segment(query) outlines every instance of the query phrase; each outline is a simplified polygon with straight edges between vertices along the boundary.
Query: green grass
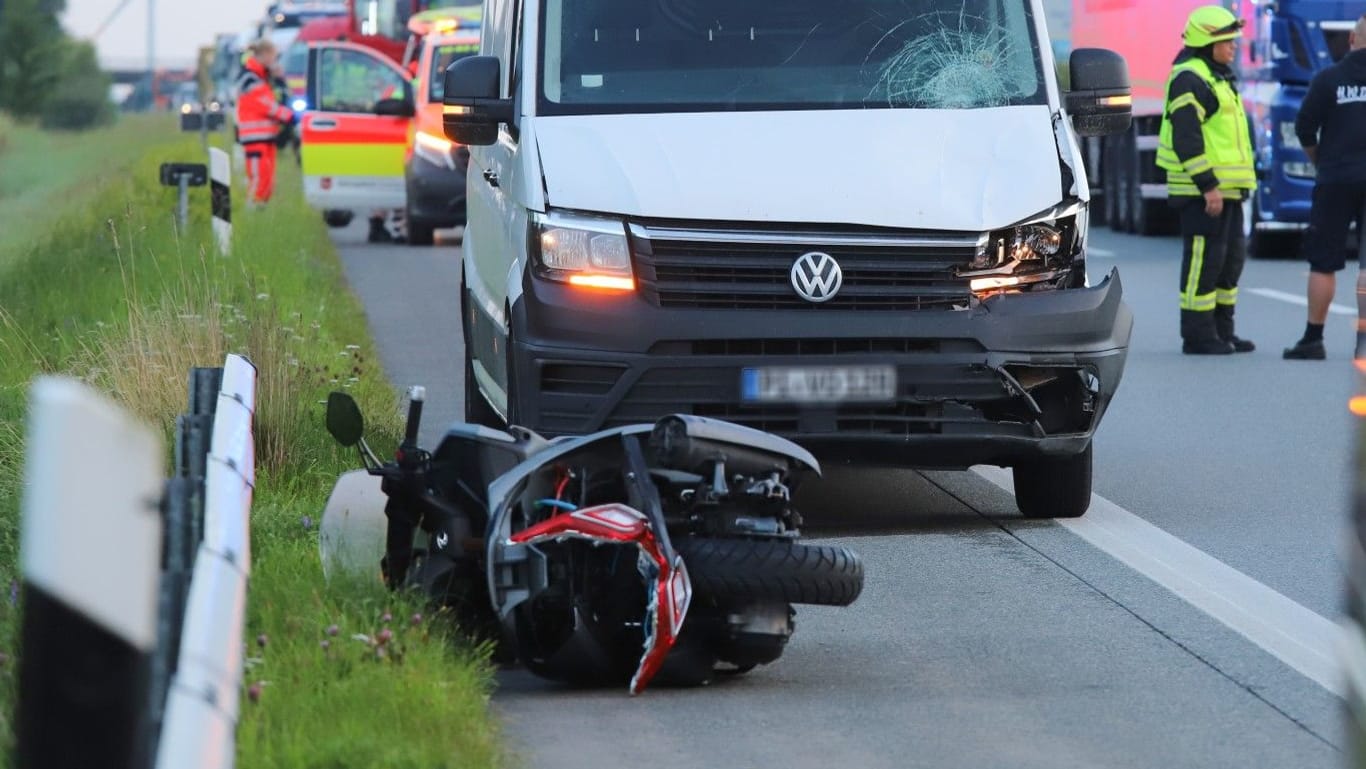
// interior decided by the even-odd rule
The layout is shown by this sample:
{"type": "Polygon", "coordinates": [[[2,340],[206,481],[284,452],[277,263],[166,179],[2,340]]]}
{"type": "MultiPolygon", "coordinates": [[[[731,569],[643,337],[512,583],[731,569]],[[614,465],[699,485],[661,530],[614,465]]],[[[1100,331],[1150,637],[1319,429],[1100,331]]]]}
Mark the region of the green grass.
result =
{"type": "Polygon", "coordinates": [[[34,127],[17,124],[0,114],[0,234],[0,266],[12,260],[49,232],[62,212],[93,202],[92,193],[103,181],[120,175],[148,149],[166,140],[166,116],[129,115],[111,128],[93,133],[59,133],[43,132],[34,127]]]}
{"type": "MultiPolygon", "coordinates": [[[[413,597],[392,595],[376,583],[326,585],[319,561],[316,523],[335,476],[356,466],[354,455],[333,445],[323,428],[321,401],[332,388],[354,393],[372,423],[370,432],[377,452],[392,446],[399,427],[393,390],[379,369],[360,304],[346,286],[320,217],[301,200],[297,170],[285,159],[275,202],[262,212],[235,211],[234,253],[225,259],[211,248],[207,223],[207,192],[195,191],[193,221],[184,233],[173,224],[174,192],[158,186],[155,169],[165,160],[192,160],[202,155],[197,140],[181,138],[166,124],[139,123],[88,136],[104,156],[125,158],[123,172],[76,177],[51,201],[46,228],[31,227],[15,243],[1,224],[11,261],[0,266],[0,591],[15,578],[25,390],[34,375],[47,372],[74,374],[106,392],[169,435],[174,416],[183,410],[189,367],[221,365],[225,352],[245,352],[258,366],[257,485],[252,517],[253,566],[248,609],[249,668],[246,684],[259,686],[259,702],[244,695],[237,764],[247,767],[489,767],[504,764],[496,725],[486,709],[492,679],[486,651],[461,642],[445,617],[411,618],[422,609],[413,597]],[[381,650],[352,636],[379,634],[384,613],[391,613],[393,639],[381,650]]],[[[0,668],[0,719],[13,711],[18,609],[0,597],[0,650],[10,657],[0,668]]],[[[23,155],[58,139],[22,130],[6,134],[0,169],[23,155]]],[[[0,223],[30,203],[0,197],[0,223]]],[[[0,730],[6,753],[12,740],[7,723],[0,730]]]]}

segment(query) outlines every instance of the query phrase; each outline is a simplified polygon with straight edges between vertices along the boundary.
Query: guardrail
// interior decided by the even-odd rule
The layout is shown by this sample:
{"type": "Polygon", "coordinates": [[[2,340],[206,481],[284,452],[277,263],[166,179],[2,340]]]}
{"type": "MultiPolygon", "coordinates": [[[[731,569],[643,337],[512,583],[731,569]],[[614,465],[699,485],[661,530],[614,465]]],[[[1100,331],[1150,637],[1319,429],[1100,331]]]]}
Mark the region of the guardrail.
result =
{"type": "Polygon", "coordinates": [[[21,549],[25,591],[18,706],[16,765],[20,767],[229,767],[234,764],[236,725],[244,659],[243,636],[250,561],[249,517],[254,485],[255,368],[244,357],[229,355],[223,368],[194,369],[190,376],[188,412],[177,419],[174,474],[165,479],[161,442],[156,433],[77,381],[51,377],[39,379],[32,388],[21,549]]]}

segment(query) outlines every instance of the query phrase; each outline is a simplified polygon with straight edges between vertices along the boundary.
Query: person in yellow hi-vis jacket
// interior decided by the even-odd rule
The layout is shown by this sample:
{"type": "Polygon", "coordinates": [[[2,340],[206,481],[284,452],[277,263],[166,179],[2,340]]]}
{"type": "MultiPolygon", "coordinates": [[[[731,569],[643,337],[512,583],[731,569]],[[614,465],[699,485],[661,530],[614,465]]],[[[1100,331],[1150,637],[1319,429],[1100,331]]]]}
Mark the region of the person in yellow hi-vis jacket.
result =
{"type": "Polygon", "coordinates": [[[1254,351],[1256,345],[1234,334],[1234,316],[1239,280],[1246,258],[1242,200],[1256,188],[1249,123],[1237,89],[1232,67],[1243,22],[1221,6],[1198,7],[1189,16],[1183,36],[1185,47],[1177,57],[1168,84],[1156,163],[1167,172],[1168,197],[1178,212],[1183,243],[1180,283],[1181,333],[1185,354],[1212,355],[1254,351]]]}

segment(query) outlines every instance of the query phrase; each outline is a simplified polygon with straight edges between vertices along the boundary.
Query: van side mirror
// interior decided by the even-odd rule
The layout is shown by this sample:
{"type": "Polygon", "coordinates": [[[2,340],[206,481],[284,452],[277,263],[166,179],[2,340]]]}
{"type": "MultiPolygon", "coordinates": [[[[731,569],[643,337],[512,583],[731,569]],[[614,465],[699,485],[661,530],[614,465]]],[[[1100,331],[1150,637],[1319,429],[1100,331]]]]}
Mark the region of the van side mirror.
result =
{"type": "Polygon", "coordinates": [[[1089,137],[1112,135],[1128,131],[1132,118],[1132,96],[1127,64],[1122,56],[1108,49],[1082,48],[1073,51],[1069,59],[1070,89],[1066,96],[1066,107],[1078,136],[1089,137]]]}
{"type": "Polygon", "coordinates": [[[471,56],[456,61],[448,67],[445,74],[443,103],[446,108],[443,118],[443,129],[447,138],[457,143],[472,146],[485,146],[496,143],[500,123],[511,122],[513,115],[513,100],[499,98],[501,87],[501,70],[499,58],[491,56],[471,56]],[[462,108],[455,111],[451,107],[462,108]]]}

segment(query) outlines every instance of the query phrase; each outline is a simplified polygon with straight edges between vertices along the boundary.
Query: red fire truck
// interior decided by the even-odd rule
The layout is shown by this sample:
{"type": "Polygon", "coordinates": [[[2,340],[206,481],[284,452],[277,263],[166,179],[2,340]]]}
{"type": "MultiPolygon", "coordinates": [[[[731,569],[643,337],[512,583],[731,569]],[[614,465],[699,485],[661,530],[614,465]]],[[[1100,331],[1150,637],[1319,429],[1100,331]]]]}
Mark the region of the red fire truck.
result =
{"type": "Polygon", "coordinates": [[[408,21],[416,14],[433,9],[453,7],[482,7],[482,0],[347,0],[349,28],[346,37],[348,41],[380,51],[396,62],[403,63],[410,36],[408,21]]]}

